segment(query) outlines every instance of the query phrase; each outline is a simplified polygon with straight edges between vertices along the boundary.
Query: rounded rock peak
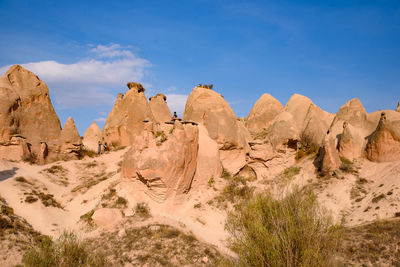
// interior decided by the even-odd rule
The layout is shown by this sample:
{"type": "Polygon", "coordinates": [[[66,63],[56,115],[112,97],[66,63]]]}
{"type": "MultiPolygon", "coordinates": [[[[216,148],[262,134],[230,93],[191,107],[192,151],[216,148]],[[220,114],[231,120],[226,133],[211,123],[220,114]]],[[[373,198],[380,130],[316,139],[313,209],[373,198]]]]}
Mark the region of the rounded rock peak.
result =
{"type": "Polygon", "coordinates": [[[149,101],[153,100],[151,99],[157,99],[155,98],[161,97],[165,102],[167,99],[167,98],[164,94],[160,93],[157,93],[155,96],[151,97],[149,97],[149,101]]]}

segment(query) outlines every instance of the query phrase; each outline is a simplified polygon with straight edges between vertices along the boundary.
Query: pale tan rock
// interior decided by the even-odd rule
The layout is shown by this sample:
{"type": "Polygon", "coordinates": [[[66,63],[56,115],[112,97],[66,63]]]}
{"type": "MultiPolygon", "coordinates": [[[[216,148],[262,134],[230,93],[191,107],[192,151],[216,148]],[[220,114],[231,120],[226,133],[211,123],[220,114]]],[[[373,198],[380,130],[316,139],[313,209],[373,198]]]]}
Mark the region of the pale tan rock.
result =
{"type": "Polygon", "coordinates": [[[324,144],[321,150],[320,157],[322,160],[321,168],[321,173],[322,175],[326,175],[331,174],[340,167],[341,161],[338,152],[336,148],[335,137],[331,136],[332,135],[327,135],[324,140],[324,144]]]}
{"type": "Polygon", "coordinates": [[[249,149],[248,145],[246,141],[245,133],[241,127],[239,121],[227,102],[223,98],[221,95],[210,89],[200,87],[196,87],[192,91],[187,100],[183,117],[184,121],[192,121],[204,125],[206,128],[210,137],[218,143],[220,151],[220,155],[223,167],[233,174],[237,173],[245,164],[246,157],[246,153],[249,149]]]}
{"type": "Polygon", "coordinates": [[[82,146],[82,141],[80,136],[73,119],[69,117],[63,127],[60,136],[60,148],[59,148],[61,156],[65,157],[69,158],[69,157],[73,158],[77,156],[81,150],[82,146]]]}
{"type": "Polygon", "coordinates": [[[58,139],[60,135],[61,127],[59,119],[53,108],[49,95],[49,91],[45,83],[39,79],[36,75],[29,71],[18,65],[13,65],[0,79],[0,142],[8,142],[14,134],[18,134],[25,137],[27,143],[31,144],[32,153],[39,154],[40,150],[40,142],[44,140],[52,151],[57,149],[58,139]]]}
{"type": "Polygon", "coordinates": [[[258,160],[266,162],[274,157],[274,153],[272,145],[268,143],[253,143],[255,144],[250,143],[251,145],[251,150],[249,154],[249,157],[253,160],[258,160]]]}
{"type": "Polygon", "coordinates": [[[380,120],[376,129],[372,134],[366,147],[367,157],[369,160],[379,162],[385,162],[399,160],[400,158],[400,120],[389,122],[386,117],[385,112],[382,112],[380,120]]]}
{"type": "Polygon", "coordinates": [[[147,187],[149,196],[158,201],[163,201],[174,196],[181,195],[189,191],[196,170],[199,138],[199,133],[198,126],[189,123],[183,124],[176,120],[172,131],[162,132],[151,122],[146,123],[146,130],[139,136],[134,141],[131,149],[125,155],[122,166],[122,176],[131,179],[137,179],[144,183],[147,187]]]}
{"type": "Polygon", "coordinates": [[[1,159],[3,159],[13,161],[19,161],[30,158],[31,153],[30,148],[25,138],[19,135],[14,135],[9,141],[0,143],[0,153],[1,159]]]}
{"type": "Polygon", "coordinates": [[[245,126],[251,131],[259,131],[263,129],[268,127],[272,121],[283,109],[283,105],[277,100],[269,94],[263,94],[257,101],[254,105],[249,114],[245,126]]]}
{"type": "Polygon", "coordinates": [[[210,137],[220,145],[220,149],[243,148],[247,145],[244,137],[240,130],[236,116],[227,102],[223,99],[221,95],[214,91],[209,89],[199,87],[195,87],[189,96],[187,100],[183,117],[184,120],[192,121],[203,124],[207,129],[210,137]]]}
{"type": "Polygon", "coordinates": [[[113,208],[101,208],[97,210],[96,210],[92,216],[93,222],[98,226],[103,228],[107,228],[109,229],[113,227],[122,221],[122,215],[120,210],[113,208]]]}
{"type": "Polygon", "coordinates": [[[84,134],[84,136],[82,142],[85,149],[97,152],[98,148],[98,142],[101,141],[102,141],[102,132],[100,128],[94,120],[93,123],[87,129],[84,134]]]}
{"type": "Polygon", "coordinates": [[[144,94],[144,89],[140,84],[134,83],[128,83],[129,92],[128,90],[125,95],[119,94],[115,104],[108,117],[102,133],[104,141],[113,146],[130,146],[135,136],[140,135],[144,126],[144,121],[146,118],[152,121],[155,121],[153,114],[152,114],[150,106],[144,94]]]}
{"type": "Polygon", "coordinates": [[[363,141],[357,130],[351,124],[350,126],[347,122],[343,122],[343,131],[339,140],[339,154],[340,156],[350,160],[351,161],[362,156],[363,146],[363,141]]]}
{"type": "Polygon", "coordinates": [[[194,189],[200,186],[205,186],[212,177],[215,179],[221,176],[222,170],[222,165],[220,161],[220,155],[217,143],[212,139],[208,135],[207,129],[203,125],[199,124],[198,126],[199,130],[199,147],[197,156],[197,160],[196,171],[193,181],[192,186],[194,189]]]}
{"type": "Polygon", "coordinates": [[[167,99],[165,95],[161,94],[157,94],[156,96],[152,97],[149,98],[150,102],[149,102],[152,113],[153,114],[156,121],[161,123],[162,122],[170,121],[172,117],[171,111],[170,110],[167,104],[167,99]]]}
{"type": "Polygon", "coordinates": [[[299,131],[293,118],[292,114],[286,111],[283,111],[275,118],[269,127],[266,132],[266,140],[271,144],[274,149],[279,150],[282,145],[286,145],[292,140],[300,140],[299,131]]]}

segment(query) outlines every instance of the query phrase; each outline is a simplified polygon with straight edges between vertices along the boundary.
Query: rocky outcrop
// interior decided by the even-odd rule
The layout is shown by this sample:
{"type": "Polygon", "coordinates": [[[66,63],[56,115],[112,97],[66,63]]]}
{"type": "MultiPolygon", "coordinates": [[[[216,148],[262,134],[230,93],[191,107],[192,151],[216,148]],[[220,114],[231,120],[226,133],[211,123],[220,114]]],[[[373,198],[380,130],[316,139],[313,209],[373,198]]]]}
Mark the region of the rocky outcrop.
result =
{"type": "Polygon", "coordinates": [[[361,136],[359,136],[357,129],[355,129],[351,124],[350,126],[347,122],[343,122],[343,131],[339,140],[339,148],[338,146],[339,154],[340,156],[352,161],[356,158],[358,158],[362,156],[363,144],[363,140],[361,136]]]}
{"type": "Polygon", "coordinates": [[[69,117],[61,131],[59,142],[59,150],[60,156],[65,159],[69,159],[74,158],[78,156],[81,150],[82,146],[82,141],[80,136],[73,119],[69,117]]]}
{"type": "Polygon", "coordinates": [[[400,159],[400,120],[389,122],[387,120],[385,112],[382,112],[378,125],[376,129],[372,134],[369,139],[368,143],[366,147],[367,158],[372,161],[381,162],[394,161],[400,159]]]}
{"type": "Polygon", "coordinates": [[[254,105],[249,114],[245,126],[251,131],[256,131],[256,132],[268,127],[273,119],[283,110],[283,105],[277,100],[269,94],[263,94],[257,101],[254,105]]]}
{"type": "Polygon", "coordinates": [[[137,83],[128,83],[129,92],[128,90],[125,95],[121,94],[118,95],[116,102],[107,119],[102,133],[104,141],[113,146],[130,146],[135,136],[140,135],[144,126],[143,120],[147,118],[152,121],[155,121],[149,104],[144,94],[144,90],[143,86],[137,83]]]}
{"type": "MultiPolygon", "coordinates": [[[[45,83],[39,79],[36,75],[29,71],[18,65],[13,65],[0,79],[0,143],[10,144],[12,138],[17,135],[22,136],[26,143],[30,144],[31,152],[37,155],[40,153],[41,142],[46,142],[50,150],[54,152],[57,148],[61,127],[59,119],[53,108],[49,95],[49,91],[45,83]]],[[[0,158],[7,157],[6,149],[3,146],[0,158]]]]}
{"type": "Polygon", "coordinates": [[[204,125],[206,128],[210,137],[219,145],[221,160],[224,167],[234,174],[238,172],[245,164],[246,153],[249,149],[246,140],[244,132],[242,131],[236,116],[228,104],[221,95],[212,90],[200,87],[196,87],[192,91],[187,100],[183,117],[184,120],[191,121],[204,125]]]}
{"type": "Polygon", "coordinates": [[[338,152],[336,148],[335,139],[336,138],[329,134],[325,137],[323,147],[321,148],[320,155],[321,164],[320,171],[322,175],[326,175],[331,174],[340,167],[341,161],[338,152]]]}
{"type": "Polygon", "coordinates": [[[122,166],[122,176],[131,179],[136,179],[144,183],[148,188],[148,193],[155,201],[163,201],[174,196],[181,195],[189,191],[196,171],[199,139],[199,131],[198,126],[192,123],[187,123],[183,124],[176,120],[174,124],[164,124],[162,128],[152,122],[146,122],[143,133],[138,136],[133,143],[132,147],[125,155],[122,166]]]}
{"type": "Polygon", "coordinates": [[[203,125],[199,124],[198,126],[199,130],[199,146],[198,150],[197,159],[196,172],[193,180],[192,187],[195,188],[207,185],[208,181],[212,178],[216,179],[221,176],[222,170],[222,165],[220,161],[220,156],[219,152],[218,145],[215,141],[208,136],[207,129],[203,125]]]}
{"type": "Polygon", "coordinates": [[[149,98],[149,102],[152,113],[154,117],[157,122],[163,122],[170,121],[172,116],[171,112],[168,106],[166,101],[167,99],[165,95],[161,94],[157,94],[156,96],[152,97],[149,98]]]}
{"type": "Polygon", "coordinates": [[[102,132],[101,130],[95,121],[94,120],[90,127],[85,131],[84,136],[82,142],[85,149],[97,152],[98,148],[98,142],[101,141],[102,141],[102,132]]]}
{"type": "Polygon", "coordinates": [[[22,136],[18,135],[13,135],[9,141],[4,141],[0,143],[0,158],[3,159],[13,161],[27,160],[32,157],[30,147],[30,145],[26,142],[26,138],[22,136]]]}

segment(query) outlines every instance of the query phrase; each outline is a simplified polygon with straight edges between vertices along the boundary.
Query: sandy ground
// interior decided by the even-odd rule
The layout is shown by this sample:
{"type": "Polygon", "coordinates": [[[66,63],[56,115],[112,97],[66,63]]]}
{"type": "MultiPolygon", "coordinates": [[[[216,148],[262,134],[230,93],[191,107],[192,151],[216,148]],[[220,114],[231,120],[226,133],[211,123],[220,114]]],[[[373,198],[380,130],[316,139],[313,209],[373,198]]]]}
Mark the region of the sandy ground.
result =
{"type": "MultiPolygon", "coordinates": [[[[27,163],[0,161],[0,194],[14,210],[16,214],[26,219],[37,231],[56,238],[66,229],[75,231],[82,237],[96,237],[103,231],[120,229],[126,227],[127,218],[134,215],[134,210],[137,203],[144,202],[148,204],[152,217],[147,220],[135,222],[135,226],[157,223],[168,224],[188,233],[192,233],[201,241],[214,245],[224,254],[233,255],[227,247],[226,239],[228,235],[224,228],[227,210],[206,204],[209,201],[219,195],[224,183],[222,178],[216,180],[215,190],[207,185],[196,189],[181,197],[160,202],[151,197],[144,185],[139,181],[120,178],[120,166],[122,158],[127,149],[104,154],[99,157],[65,162],[61,161],[46,165],[31,165],[27,163]],[[127,207],[116,207],[123,216],[111,216],[104,222],[97,222],[98,227],[88,228],[80,217],[88,212],[101,209],[104,202],[103,196],[107,194],[112,187],[117,195],[127,200],[127,207]],[[27,195],[32,194],[32,190],[39,194],[52,194],[54,199],[62,207],[47,206],[39,199],[32,203],[26,202],[27,195]],[[61,166],[61,171],[52,173],[47,170],[54,166],[61,166]],[[22,177],[26,180],[22,182],[17,177],[22,177]]],[[[311,158],[304,159],[299,162],[294,162],[294,153],[285,153],[267,163],[264,178],[251,182],[251,185],[257,187],[256,191],[270,190],[278,196],[295,185],[303,186],[310,183],[315,189],[321,204],[331,212],[336,222],[341,222],[348,226],[360,225],[377,219],[392,218],[400,209],[398,205],[400,193],[400,161],[388,163],[374,163],[360,159],[353,165],[357,171],[352,173],[340,172],[335,177],[325,178],[318,178],[311,158]],[[289,166],[300,166],[300,172],[289,181],[284,181],[281,174],[289,166]]]]}

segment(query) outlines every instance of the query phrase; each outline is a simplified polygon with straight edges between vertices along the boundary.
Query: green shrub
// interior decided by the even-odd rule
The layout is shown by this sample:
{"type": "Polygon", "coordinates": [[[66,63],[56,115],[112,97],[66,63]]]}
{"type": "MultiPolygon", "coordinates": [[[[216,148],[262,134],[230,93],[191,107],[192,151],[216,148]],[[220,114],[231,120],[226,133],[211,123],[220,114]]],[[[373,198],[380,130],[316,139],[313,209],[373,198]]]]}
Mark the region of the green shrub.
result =
{"type": "Polygon", "coordinates": [[[208,186],[211,187],[213,187],[214,183],[215,185],[215,180],[213,176],[209,179],[208,184],[208,186]]]}
{"type": "Polygon", "coordinates": [[[150,214],[150,210],[146,202],[140,202],[136,204],[135,210],[136,214],[143,218],[147,218],[151,216],[150,214]]]}
{"type": "Polygon", "coordinates": [[[118,197],[115,202],[115,206],[118,207],[126,207],[128,202],[125,198],[118,196],[118,197]]]}
{"type": "Polygon", "coordinates": [[[253,194],[254,188],[254,187],[249,187],[245,178],[237,175],[238,176],[231,177],[229,178],[228,183],[223,189],[221,195],[217,197],[217,201],[221,203],[222,202],[228,201],[232,203],[234,203],[238,201],[247,200],[251,198],[253,194]]]}
{"type": "Polygon", "coordinates": [[[340,157],[341,163],[339,169],[345,172],[350,173],[357,174],[358,172],[357,168],[356,170],[353,163],[353,162],[348,159],[344,157],[340,157]]]}
{"type": "Polygon", "coordinates": [[[297,167],[293,166],[291,167],[289,167],[285,169],[283,173],[285,178],[288,180],[290,180],[295,176],[300,173],[301,167],[297,167]]]}
{"type": "Polygon", "coordinates": [[[302,190],[296,189],[290,194],[279,200],[275,199],[268,193],[258,195],[248,202],[243,202],[232,212],[228,216],[226,228],[231,235],[230,245],[233,251],[237,253],[238,258],[229,263],[234,266],[332,266],[332,256],[337,249],[339,238],[339,227],[333,225],[331,220],[318,205],[315,195],[307,188],[302,190]]]}
{"type": "Polygon", "coordinates": [[[91,253],[86,244],[78,239],[74,233],[70,232],[64,232],[59,238],[59,239],[54,242],[48,237],[42,237],[36,241],[36,246],[24,254],[22,261],[24,266],[35,267],[51,267],[55,266],[59,267],[80,266],[109,266],[110,263],[107,260],[104,255],[96,253],[91,253]]]}

